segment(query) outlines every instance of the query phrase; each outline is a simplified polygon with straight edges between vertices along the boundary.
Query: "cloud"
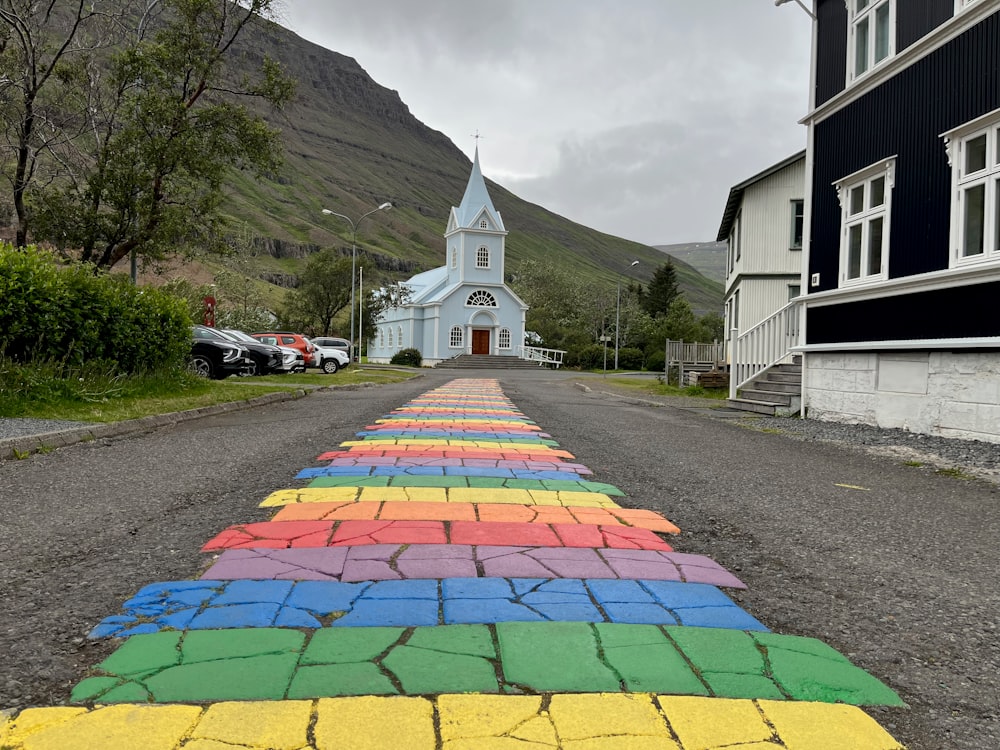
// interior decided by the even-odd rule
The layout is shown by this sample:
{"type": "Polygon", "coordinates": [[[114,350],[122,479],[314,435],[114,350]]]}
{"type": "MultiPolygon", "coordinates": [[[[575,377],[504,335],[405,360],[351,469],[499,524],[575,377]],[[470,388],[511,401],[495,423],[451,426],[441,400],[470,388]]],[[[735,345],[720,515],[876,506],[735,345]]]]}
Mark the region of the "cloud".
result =
{"type": "Polygon", "coordinates": [[[630,0],[613,4],[603,0],[364,0],[286,0],[285,20],[295,31],[330,49],[355,57],[377,82],[398,91],[416,117],[447,135],[470,156],[478,129],[484,173],[526,199],[594,228],[652,244],[714,239],[729,187],[804,147],[805,131],[795,123],[807,110],[810,19],[794,6],[775,8],[771,0],[630,0]]]}

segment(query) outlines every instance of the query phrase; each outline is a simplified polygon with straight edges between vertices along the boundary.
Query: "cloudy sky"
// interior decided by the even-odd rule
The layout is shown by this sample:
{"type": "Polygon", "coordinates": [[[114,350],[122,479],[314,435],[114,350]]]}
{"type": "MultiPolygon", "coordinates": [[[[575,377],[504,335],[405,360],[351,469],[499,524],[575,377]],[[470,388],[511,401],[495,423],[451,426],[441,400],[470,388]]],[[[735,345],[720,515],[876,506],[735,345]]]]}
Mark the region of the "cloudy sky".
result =
{"type": "Polygon", "coordinates": [[[794,2],[777,8],[772,0],[283,0],[278,21],[304,38],[354,58],[380,84],[396,91],[418,119],[445,134],[471,158],[478,130],[483,173],[521,197],[585,225],[649,245],[715,240],[729,187],[805,147],[805,129],[796,122],[806,113],[811,20],[794,2]]]}

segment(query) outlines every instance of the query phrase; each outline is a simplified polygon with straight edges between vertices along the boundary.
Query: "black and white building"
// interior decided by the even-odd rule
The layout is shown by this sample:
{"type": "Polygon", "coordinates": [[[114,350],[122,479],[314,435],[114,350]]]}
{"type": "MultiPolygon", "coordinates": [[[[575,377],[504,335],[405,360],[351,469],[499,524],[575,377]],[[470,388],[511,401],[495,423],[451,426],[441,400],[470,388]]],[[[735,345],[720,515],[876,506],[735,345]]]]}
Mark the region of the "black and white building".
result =
{"type": "Polygon", "coordinates": [[[808,127],[801,311],[803,323],[803,408],[809,417],[904,428],[916,432],[1000,442],[1000,0],[813,0],[814,33],[810,111],[803,122],[808,127]]]}

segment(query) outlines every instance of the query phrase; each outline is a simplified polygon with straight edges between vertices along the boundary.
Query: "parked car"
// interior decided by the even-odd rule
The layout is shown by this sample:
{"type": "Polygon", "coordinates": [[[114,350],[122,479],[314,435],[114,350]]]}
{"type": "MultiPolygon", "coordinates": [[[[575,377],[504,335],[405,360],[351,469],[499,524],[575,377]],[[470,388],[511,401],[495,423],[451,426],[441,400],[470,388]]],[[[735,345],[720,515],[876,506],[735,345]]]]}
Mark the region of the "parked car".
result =
{"type": "Polygon", "coordinates": [[[319,336],[310,339],[314,345],[328,348],[337,349],[350,356],[350,341],[339,337],[319,336]]]}
{"type": "Polygon", "coordinates": [[[282,372],[287,373],[302,373],[306,372],[304,356],[300,350],[284,346],[278,346],[283,355],[283,363],[282,372]]]}
{"type": "Polygon", "coordinates": [[[242,331],[234,329],[209,329],[241,344],[250,350],[251,355],[256,365],[256,371],[250,374],[261,375],[284,372],[284,355],[280,347],[261,342],[242,331]]]}
{"type": "Polygon", "coordinates": [[[318,345],[315,339],[310,339],[315,348],[314,359],[314,366],[320,368],[325,374],[333,374],[343,367],[347,367],[350,363],[350,359],[347,353],[337,348],[330,348],[318,345]]]}
{"type": "Polygon", "coordinates": [[[248,350],[252,363],[247,375],[266,375],[277,371],[280,366],[282,359],[280,350],[276,347],[268,345],[251,338],[247,341],[224,329],[218,329],[205,326],[195,325],[196,336],[200,338],[212,338],[224,342],[228,341],[241,345],[248,350]]]}
{"type": "Polygon", "coordinates": [[[248,374],[253,366],[253,361],[250,356],[250,351],[239,343],[204,334],[202,326],[195,326],[192,331],[192,341],[190,353],[189,368],[199,376],[215,379],[222,379],[230,375],[248,374]]]}
{"type": "Polygon", "coordinates": [[[278,346],[287,346],[297,349],[302,352],[306,367],[317,366],[314,362],[314,346],[310,341],[300,334],[283,331],[260,331],[249,334],[254,338],[265,343],[278,346]]]}

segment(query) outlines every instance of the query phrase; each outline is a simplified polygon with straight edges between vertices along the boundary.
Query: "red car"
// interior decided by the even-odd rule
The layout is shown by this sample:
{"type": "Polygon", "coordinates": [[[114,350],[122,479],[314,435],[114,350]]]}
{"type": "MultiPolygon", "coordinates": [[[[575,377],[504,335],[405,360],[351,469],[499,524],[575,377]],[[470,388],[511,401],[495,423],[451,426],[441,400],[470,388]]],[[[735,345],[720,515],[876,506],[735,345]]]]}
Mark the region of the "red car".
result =
{"type": "Polygon", "coordinates": [[[254,332],[249,335],[262,342],[277,346],[284,346],[296,349],[302,352],[306,366],[316,366],[314,359],[315,346],[300,334],[283,331],[267,331],[265,332],[254,332]]]}

